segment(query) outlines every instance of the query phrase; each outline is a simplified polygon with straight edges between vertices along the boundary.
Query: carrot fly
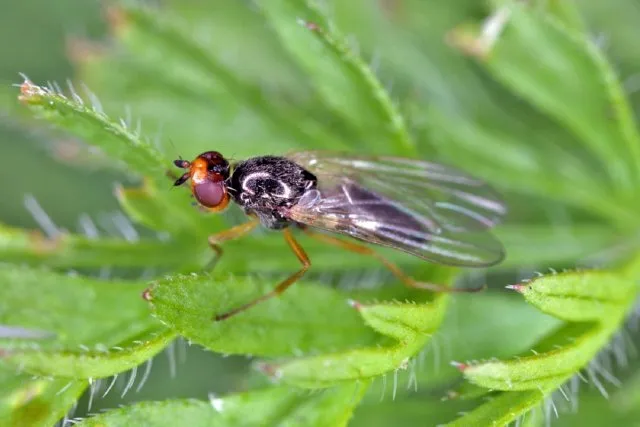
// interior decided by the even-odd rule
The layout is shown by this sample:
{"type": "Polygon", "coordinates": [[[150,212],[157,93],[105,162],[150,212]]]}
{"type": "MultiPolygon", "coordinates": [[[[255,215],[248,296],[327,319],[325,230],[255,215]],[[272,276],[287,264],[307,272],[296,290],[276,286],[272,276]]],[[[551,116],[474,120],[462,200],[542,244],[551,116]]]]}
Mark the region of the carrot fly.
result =
{"type": "Polygon", "coordinates": [[[223,314],[215,316],[215,320],[224,320],[270,298],[277,296],[302,277],[311,265],[309,258],[292,233],[291,227],[300,229],[309,236],[353,252],[374,257],[393,273],[399,280],[409,287],[450,292],[450,288],[415,280],[362,242],[393,248],[432,262],[451,266],[484,267],[496,264],[504,258],[503,246],[487,230],[499,223],[506,213],[506,208],[499,195],[484,182],[455,169],[435,163],[396,157],[362,156],[321,151],[294,152],[286,156],[261,156],[231,164],[217,151],[201,153],[194,161],[174,160],[175,166],[188,170],[173,184],[179,186],[190,180],[191,191],[199,204],[206,209],[215,212],[223,210],[232,199],[251,219],[247,222],[210,236],[208,240],[218,259],[222,254],[221,243],[244,235],[260,224],[269,229],[282,230],[286,241],[301,264],[301,268],[276,286],[271,292],[223,314]],[[335,234],[351,237],[347,240],[339,239],[335,234]]]}

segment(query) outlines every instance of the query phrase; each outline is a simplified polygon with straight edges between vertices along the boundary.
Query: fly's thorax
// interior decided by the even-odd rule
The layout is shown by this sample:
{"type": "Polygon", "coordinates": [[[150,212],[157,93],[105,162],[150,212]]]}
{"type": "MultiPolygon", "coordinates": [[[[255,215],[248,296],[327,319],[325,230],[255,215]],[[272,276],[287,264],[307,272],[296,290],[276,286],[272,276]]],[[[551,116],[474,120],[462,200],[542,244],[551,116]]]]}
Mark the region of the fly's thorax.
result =
{"type": "Polygon", "coordinates": [[[283,228],[289,221],[283,211],[295,205],[304,194],[316,186],[316,177],[305,169],[290,160],[282,157],[266,156],[252,158],[236,164],[229,182],[229,188],[235,202],[244,208],[247,213],[256,214],[267,228],[283,228]]]}

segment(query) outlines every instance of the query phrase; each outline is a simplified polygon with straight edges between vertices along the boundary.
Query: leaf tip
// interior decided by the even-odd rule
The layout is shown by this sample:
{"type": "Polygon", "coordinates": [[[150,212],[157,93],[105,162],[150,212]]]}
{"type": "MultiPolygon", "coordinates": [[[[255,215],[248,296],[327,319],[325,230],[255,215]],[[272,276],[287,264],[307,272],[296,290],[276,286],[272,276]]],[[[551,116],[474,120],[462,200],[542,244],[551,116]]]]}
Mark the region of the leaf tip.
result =
{"type": "Polygon", "coordinates": [[[507,289],[513,290],[519,293],[524,293],[527,287],[526,285],[518,284],[514,284],[512,285],[508,285],[504,287],[507,289]]]}
{"type": "Polygon", "coordinates": [[[143,299],[144,300],[148,302],[152,301],[153,299],[153,297],[151,293],[151,287],[148,287],[143,291],[141,295],[143,299]]]}
{"type": "Polygon", "coordinates": [[[223,412],[224,408],[224,399],[216,397],[214,393],[210,393],[208,397],[209,397],[209,401],[212,407],[215,411],[220,413],[223,412]]]}
{"type": "Polygon", "coordinates": [[[19,102],[27,103],[39,100],[41,96],[46,95],[46,90],[39,86],[34,84],[26,75],[21,73],[21,77],[23,78],[23,82],[19,85],[20,91],[18,98],[19,102]]]}
{"type": "Polygon", "coordinates": [[[503,30],[509,21],[511,14],[511,10],[507,7],[500,8],[493,14],[486,18],[477,34],[467,27],[457,27],[448,32],[446,36],[446,40],[450,45],[468,55],[476,57],[480,59],[486,59],[494,46],[497,42],[503,30]]]}
{"type": "Polygon", "coordinates": [[[362,304],[358,301],[352,299],[348,299],[347,302],[347,304],[356,310],[359,311],[362,309],[362,304]]]}
{"type": "Polygon", "coordinates": [[[282,377],[282,370],[278,368],[278,366],[274,364],[271,364],[263,362],[257,362],[254,367],[260,372],[267,376],[273,380],[280,380],[282,377]]]}
{"type": "Polygon", "coordinates": [[[450,363],[453,367],[457,368],[460,372],[464,372],[469,366],[469,365],[464,363],[455,361],[451,361],[450,363]]]}
{"type": "Polygon", "coordinates": [[[318,31],[321,29],[320,28],[317,23],[311,21],[307,21],[301,18],[298,18],[297,21],[300,25],[312,31],[318,31]]]}

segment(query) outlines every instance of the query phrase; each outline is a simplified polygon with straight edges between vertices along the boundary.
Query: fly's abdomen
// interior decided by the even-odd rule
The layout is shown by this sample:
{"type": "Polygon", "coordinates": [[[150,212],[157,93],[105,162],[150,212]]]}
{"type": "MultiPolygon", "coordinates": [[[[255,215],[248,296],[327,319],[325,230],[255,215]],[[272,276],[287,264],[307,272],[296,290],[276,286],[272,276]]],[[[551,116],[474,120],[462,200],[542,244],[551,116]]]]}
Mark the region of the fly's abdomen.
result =
{"type": "Polygon", "coordinates": [[[413,215],[407,208],[362,187],[354,183],[343,183],[339,191],[346,195],[350,203],[344,205],[346,215],[355,227],[373,232],[382,240],[386,236],[395,240],[399,239],[409,244],[413,242],[418,245],[423,245],[427,242],[430,230],[433,231],[435,224],[421,221],[413,215]]]}

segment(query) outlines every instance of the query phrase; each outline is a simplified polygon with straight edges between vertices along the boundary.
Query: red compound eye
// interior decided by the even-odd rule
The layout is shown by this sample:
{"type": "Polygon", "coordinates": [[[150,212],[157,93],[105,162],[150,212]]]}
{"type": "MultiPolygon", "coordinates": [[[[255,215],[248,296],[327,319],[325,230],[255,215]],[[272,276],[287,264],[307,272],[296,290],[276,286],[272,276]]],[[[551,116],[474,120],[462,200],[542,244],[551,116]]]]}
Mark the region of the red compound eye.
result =
{"type": "Polygon", "coordinates": [[[213,210],[222,210],[228,203],[229,197],[223,181],[213,182],[215,181],[206,180],[197,184],[193,184],[192,190],[195,197],[201,205],[213,210]]]}

